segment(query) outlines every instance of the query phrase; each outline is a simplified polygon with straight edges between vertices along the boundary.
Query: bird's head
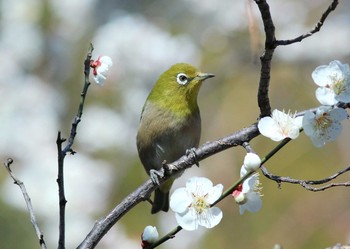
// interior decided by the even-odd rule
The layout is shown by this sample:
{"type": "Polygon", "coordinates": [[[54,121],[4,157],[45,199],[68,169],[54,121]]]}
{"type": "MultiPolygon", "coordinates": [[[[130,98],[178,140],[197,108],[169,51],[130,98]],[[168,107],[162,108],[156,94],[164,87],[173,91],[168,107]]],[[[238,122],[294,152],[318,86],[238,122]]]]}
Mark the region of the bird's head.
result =
{"type": "Polygon", "coordinates": [[[189,64],[185,63],[179,63],[172,66],[160,76],[153,89],[149,96],[149,100],[158,103],[167,107],[174,108],[178,109],[187,107],[191,109],[193,108],[197,108],[197,98],[199,90],[203,81],[214,76],[213,74],[200,72],[197,68],[189,64]]]}

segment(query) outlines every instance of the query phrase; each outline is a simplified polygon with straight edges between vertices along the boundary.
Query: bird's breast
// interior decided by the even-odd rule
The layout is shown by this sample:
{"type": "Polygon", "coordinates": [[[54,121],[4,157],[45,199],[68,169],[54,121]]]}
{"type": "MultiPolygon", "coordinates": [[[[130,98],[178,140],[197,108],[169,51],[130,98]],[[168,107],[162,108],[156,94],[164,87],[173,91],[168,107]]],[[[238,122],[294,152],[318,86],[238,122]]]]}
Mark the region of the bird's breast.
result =
{"type": "Polygon", "coordinates": [[[186,150],[198,146],[200,138],[201,128],[201,121],[199,111],[192,112],[188,115],[178,115],[170,110],[165,108],[158,107],[151,103],[147,103],[141,117],[139,130],[137,136],[137,145],[140,158],[147,171],[152,168],[156,168],[160,169],[164,160],[170,163],[185,154],[186,150]]]}

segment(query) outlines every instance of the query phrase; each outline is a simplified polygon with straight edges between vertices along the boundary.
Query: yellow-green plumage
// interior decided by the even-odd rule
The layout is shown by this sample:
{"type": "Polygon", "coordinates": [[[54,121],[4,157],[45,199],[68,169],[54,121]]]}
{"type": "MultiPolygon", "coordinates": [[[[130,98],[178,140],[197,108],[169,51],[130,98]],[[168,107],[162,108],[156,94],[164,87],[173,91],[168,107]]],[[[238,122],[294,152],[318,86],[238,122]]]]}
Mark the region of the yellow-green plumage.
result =
{"type": "MultiPolygon", "coordinates": [[[[163,160],[169,163],[176,160],[186,153],[187,150],[198,146],[201,132],[201,122],[199,110],[197,103],[197,97],[202,81],[213,76],[212,74],[205,74],[200,72],[194,67],[185,63],[180,63],[174,65],[160,76],[149,95],[144,105],[141,116],[139,129],[137,136],[137,146],[140,159],[147,173],[152,176],[152,170],[161,170],[163,160]]],[[[168,180],[156,189],[152,212],[155,213],[161,210],[168,211],[169,207],[169,191],[173,182],[178,175],[168,180]]]]}

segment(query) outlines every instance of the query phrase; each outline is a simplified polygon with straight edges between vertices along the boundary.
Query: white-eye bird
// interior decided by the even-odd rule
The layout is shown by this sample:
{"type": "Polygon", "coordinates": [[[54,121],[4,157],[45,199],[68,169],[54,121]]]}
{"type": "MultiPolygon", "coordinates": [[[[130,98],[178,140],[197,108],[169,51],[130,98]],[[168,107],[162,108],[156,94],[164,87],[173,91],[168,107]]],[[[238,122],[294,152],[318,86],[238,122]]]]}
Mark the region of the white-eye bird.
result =
{"type": "MultiPolygon", "coordinates": [[[[137,137],[137,148],[140,159],[147,173],[150,175],[153,182],[157,182],[158,177],[155,171],[161,170],[163,161],[170,163],[178,159],[189,150],[199,145],[201,130],[201,122],[200,113],[197,102],[198,93],[203,81],[215,75],[207,73],[202,73],[196,68],[191,65],[184,63],[179,63],[172,66],[160,76],[150,93],[143,107],[137,137]]],[[[154,200],[151,212],[156,213],[161,210],[167,212],[169,208],[169,191],[175,178],[180,176],[179,174],[172,177],[158,187],[155,192],[154,200]]]]}

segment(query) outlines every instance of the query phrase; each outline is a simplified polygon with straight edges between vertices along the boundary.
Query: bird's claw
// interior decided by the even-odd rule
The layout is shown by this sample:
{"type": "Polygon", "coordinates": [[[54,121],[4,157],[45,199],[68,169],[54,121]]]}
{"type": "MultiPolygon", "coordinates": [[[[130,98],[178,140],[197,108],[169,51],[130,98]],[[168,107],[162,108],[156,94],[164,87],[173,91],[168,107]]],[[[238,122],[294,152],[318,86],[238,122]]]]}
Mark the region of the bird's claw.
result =
{"type": "Polygon", "coordinates": [[[159,186],[160,185],[159,180],[160,177],[161,179],[164,175],[164,171],[163,168],[158,171],[154,169],[151,169],[149,173],[150,175],[150,177],[153,183],[154,184],[159,186]]]}
{"type": "Polygon", "coordinates": [[[186,155],[189,156],[193,156],[195,160],[195,164],[198,168],[199,167],[199,163],[197,159],[196,148],[192,147],[194,148],[188,149],[186,151],[186,155]]]}

